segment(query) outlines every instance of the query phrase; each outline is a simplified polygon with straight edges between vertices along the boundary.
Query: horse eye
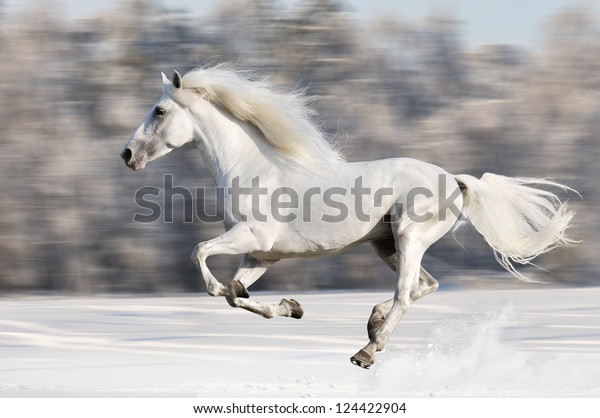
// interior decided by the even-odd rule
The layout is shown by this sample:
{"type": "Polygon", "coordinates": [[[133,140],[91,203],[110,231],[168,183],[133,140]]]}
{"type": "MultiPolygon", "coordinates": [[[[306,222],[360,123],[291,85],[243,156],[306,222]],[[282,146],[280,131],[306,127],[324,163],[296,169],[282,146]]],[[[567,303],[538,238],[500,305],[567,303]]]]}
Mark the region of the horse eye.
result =
{"type": "Polygon", "coordinates": [[[154,111],[154,115],[157,116],[163,116],[166,112],[166,110],[164,108],[160,107],[157,106],[154,111]]]}

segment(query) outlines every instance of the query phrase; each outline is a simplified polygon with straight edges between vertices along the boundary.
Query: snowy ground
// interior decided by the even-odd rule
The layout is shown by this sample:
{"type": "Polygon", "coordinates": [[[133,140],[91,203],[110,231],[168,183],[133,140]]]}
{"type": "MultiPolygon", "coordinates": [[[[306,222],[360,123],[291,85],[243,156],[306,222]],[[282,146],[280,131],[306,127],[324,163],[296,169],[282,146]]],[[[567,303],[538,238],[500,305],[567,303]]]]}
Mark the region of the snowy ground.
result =
{"type": "Polygon", "coordinates": [[[362,396],[593,396],[600,396],[600,288],[572,289],[546,289],[541,284],[539,290],[439,291],[413,305],[370,371],[352,366],[348,358],[366,343],[365,324],[373,305],[390,297],[382,293],[324,293],[290,294],[254,293],[254,299],[278,301],[281,296],[298,298],[305,310],[304,319],[277,318],[271,321],[228,306],[223,299],[199,295],[168,297],[7,297],[0,300],[0,397],[41,396],[163,396],[176,397],[281,396],[285,397],[362,396]]]}

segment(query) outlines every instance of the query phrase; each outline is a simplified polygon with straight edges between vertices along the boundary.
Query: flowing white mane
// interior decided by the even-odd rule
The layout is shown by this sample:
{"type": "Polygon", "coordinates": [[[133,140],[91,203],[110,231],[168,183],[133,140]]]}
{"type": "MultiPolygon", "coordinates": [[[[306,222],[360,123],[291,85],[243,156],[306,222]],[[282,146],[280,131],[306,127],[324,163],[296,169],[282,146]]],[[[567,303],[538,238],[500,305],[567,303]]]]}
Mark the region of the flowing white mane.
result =
{"type": "Polygon", "coordinates": [[[282,153],[290,156],[303,163],[309,163],[319,161],[340,161],[344,159],[338,150],[315,122],[316,110],[310,106],[312,100],[310,96],[305,95],[303,90],[295,90],[288,93],[275,92],[266,79],[257,79],[251,71],[236,69],[229,65],[222,64],[213,67],[192,69],[182,77],[182,88],[193,90],[209,101],[227,110],[238,119],[252,124],[260,130],[269,144],[282,153]]]}

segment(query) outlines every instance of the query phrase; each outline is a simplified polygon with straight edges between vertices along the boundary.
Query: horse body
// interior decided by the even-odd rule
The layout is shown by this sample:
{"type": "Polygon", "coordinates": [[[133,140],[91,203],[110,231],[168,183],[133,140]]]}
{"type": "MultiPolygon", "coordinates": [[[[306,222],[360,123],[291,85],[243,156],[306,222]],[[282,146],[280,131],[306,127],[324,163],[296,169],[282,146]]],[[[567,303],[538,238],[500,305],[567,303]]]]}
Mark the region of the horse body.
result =
{"type": "Polygon", "coordinates": [[[557,246],[571,243],[564,235],[572,215],[554,194],[530,186],[537,183],[567,188],[559,184],[537,179],[517,179],[488,174],[480,179],[465,175],[455,176],[432,164],[408,158],[395,158],[366,162],[346,163],[324,137],[311,119],[313,112],[303,95],[297,92],[285,94],[275,93],[263,82],[250,80],[226,67],[193,70],[182,78],[176,71],[172,83],[163,75],[164,94],[131,138],[121,155],[130,169],[141,170],[149,162],[187,143],[195,143],[217,186],[225,191],[222,209],[226,233],[197,245],[191,255],[211,295],[225,297],[231,306],[239,307],[269,318],[280,315],[300,318],[304,312],[298,302],[284,298],[279,305],[256,302],[250,299],[247,290],[272,264],[283,258],[325,256],[369,241],[376,253],[398,276],[394,298],[376,305],[368,322],[369,343],[352,358],[353,363],[366,368],[373,364],[375,352],[381,350],[395,327],[412,302],[437,289],[439,283],[420,266],[424,251],[452,228],[461,214],[466,215],[491,245],[501,264],[519,278],[524,279],[513,267],[511,260],[526,264],[534,257],[557,246]],[[206,263],[206,258],[218,254],[241,254],[242,260],[234,278],[224,285],[213,276],[206,263]]]}
{"type": "MultiPolygon", "coordinates": [[[[271,173],[266,176],[256,175],[257,183],[266,190],[258,201],[259,212],[264,216],[261,222],[255,222],[257,227],[273,238],[267,253],[255,252],[251,254],[261,258],[315,257],[333,254],[352,246],[392,236],[390,224],[395,221],[393,212],[406,204],[408,194],[417,187],[433,191],[438,189],[438,175],[447,175],[449,180],[454,178],[437,167],[416,160],[404,159],[389,159],[376,162],[361,163],[333,164],[320,171],[319,175],[300,173],[282,173],[281,177],[271,173]],[[292,208],[275,211],[272,204],[278,189],[295,196],[292,208]],[[357,192],[357,183],[364,193],[361,197],[357,192]],[[326,192],[334,192],[328,200],[326,192]],[[280,220],[272,219],[279,214],[280,220]]],[[[226,229],[230,229],[239,223],[228,200],[225,210],[226,229]]],[[[431,195],[415,212],[424,213],[438,210],[435,206],[439,199],[431,195]]],[[[248,217],[247,224],[253,219],[251,209],[256,208],[249,197],[239,203],[245,209],[244,215],[248,217]]],[[[452,183],[448,189],[449,194],[458,188],[458,183],[452,179],[452,183]]],[[[460,209],[462,199],[458,194],[457,201],[460,209]]],[[[246,176],[246,186],[251,183],[246,176]]]]}

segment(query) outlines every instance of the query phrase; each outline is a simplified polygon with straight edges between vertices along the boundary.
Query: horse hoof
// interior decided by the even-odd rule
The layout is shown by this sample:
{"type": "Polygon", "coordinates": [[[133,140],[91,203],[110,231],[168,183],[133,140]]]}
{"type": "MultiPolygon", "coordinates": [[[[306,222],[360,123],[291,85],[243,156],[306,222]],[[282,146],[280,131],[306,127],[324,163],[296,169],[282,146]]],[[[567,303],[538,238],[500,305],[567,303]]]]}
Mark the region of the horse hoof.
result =
{"type": "Polygon", "coordinates": [[[374,360],[372,356],[364,350],[361,350],[350,359],[352,363],[353,364],[360,367],[365,369],[369,369],[374,363],[374,360]]]}
{"type": "Polygon", "coordinates": [[[231,298],[249,298],[249,294],[247,290],[241,282],[233,279],[228,281],[227,285],[228,295],[231,298]]]}
{"type": "Polygon", "coordinates": [[[282,299],[280,303],[280,306],[285,306],[290,311],[290,315],[289,316],[296,319],[301,319],[303,316],[304,312],[300,304],[296,300],[292,299],[282,299]]]}

